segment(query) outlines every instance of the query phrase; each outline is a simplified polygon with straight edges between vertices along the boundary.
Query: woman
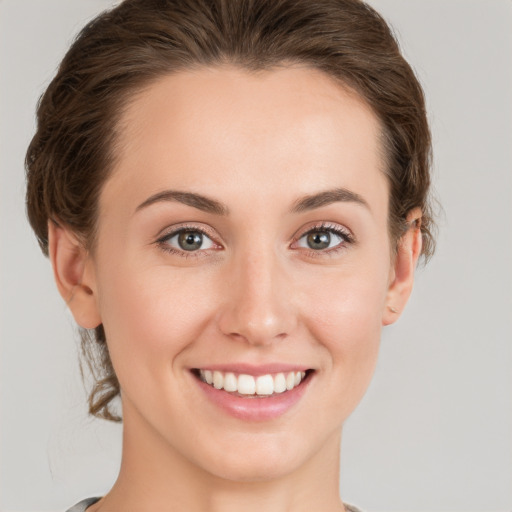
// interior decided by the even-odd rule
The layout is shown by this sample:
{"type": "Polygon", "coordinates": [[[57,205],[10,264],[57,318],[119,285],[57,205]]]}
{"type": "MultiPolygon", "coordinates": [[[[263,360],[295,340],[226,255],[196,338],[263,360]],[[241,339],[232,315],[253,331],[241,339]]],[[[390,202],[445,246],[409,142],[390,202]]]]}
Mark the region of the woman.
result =
{"type": "Polygon", "coordinates": [[[189,510],[356,511],[341,501],[338,490],[341,428],[367,389],[376,362],[382,326],[396,322],[410,295],[418,257],[432,254],[431,215],[428,201],[430,140],[422,90],[383,19],[368,6],[356,0],[188,1],[127,0],[88,24],[70,49],[39,105],[37,131],[27,153],[29,219],[43,250],[51,259],[57,286],[83,333],[83,346],[99,379],[90,396],[90,413],[118,422],[111,401],[121,395],[123,426],[123,457],[118,479],[107,496],[83,501],[70,510],[189,510]]]}

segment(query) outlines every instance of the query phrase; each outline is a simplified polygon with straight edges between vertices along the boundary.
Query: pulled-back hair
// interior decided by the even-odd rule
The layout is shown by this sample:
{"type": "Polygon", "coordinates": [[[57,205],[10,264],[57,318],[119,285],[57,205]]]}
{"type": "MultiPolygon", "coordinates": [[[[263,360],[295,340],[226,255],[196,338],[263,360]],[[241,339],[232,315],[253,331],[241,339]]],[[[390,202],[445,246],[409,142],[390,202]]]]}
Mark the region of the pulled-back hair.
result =
{"type": "MultiPolygon", "coordinates": [[[[401,55],[397,42],[383,18],[364,2],[356,0],[126,0],[116,7],[103,13],[84,27],[65,56],[55,77],[40,100],[37,112],[37,129],[26,155],[28,217],[44,253],[48,256],[48,222],[52,221],[70,228],[78,235],[87,249],[94,250],[99,194],[115,162],[120,117],[135,94],[163,76],[195,67],[231,64],[247,70],[271,70],[277,66],[298,64],[317,69],[357,92],[368,104],[381,122],[386,161],[385,172],[389,182],[389,232],[396,245],[407,228],[405,218],[411,209],[418,207],[422,210],[423,257],[427,260],[434,248],[432,211],[429,199],[431,143],[423,92],[410,66],[401,55]]],[[[92,331],[81,329],[83,354],[95,380],[89,399],[90,414],[120,422],[112,410],[112,400],[119,395],[119,384],[110,360],[104,330],[101,325],[92,331]]]]}

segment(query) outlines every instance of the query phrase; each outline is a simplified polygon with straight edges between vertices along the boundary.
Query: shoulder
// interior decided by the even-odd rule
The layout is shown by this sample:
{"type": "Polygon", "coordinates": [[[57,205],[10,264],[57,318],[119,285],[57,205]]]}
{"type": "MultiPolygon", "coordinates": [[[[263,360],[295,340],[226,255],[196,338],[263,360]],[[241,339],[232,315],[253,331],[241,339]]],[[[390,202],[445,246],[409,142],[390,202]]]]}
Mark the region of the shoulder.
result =
{"type": "Polygon", "coordinates": [[[361,510],[351,505],[349,505],[345,503],[345,507],[347,511],[348,512],[362,512],[361,510]]]}
{"type": "Polygon", "coordinates": [[[92,498],[88,498],[81,501],[70,508],[65,512],[85,512],[88,507],[93,504],[100,500],[100,497],[94,497],[92,498]]]}

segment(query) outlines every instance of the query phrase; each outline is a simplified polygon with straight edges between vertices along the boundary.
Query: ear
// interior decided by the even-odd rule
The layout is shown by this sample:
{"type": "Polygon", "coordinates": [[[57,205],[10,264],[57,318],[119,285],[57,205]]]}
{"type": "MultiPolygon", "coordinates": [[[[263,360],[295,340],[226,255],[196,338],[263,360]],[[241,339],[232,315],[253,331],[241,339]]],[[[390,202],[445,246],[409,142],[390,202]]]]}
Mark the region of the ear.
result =
{"type": "Polygon", "coordinates": [[[89,254],[75,234],[70,229],[61,226],[50,220],[48,224],[49,246],[49,254],[57,287],[61,295],[70,309],[77,323],[82,327],[90,329],[94,328],[101,324],[101,319],[98,306],[94,269],[89,254]]]}
{"type": "Polygon", "coordinates": [[[398,244],[397,253],[395,257],[393,267],[390,274],[390,282],[382,321],[383,325],[388,325],[393,323],[398,319],[408,300],[412,290],[414,279],[414,273],[422,247],[421,220],[421,209],[415,208],[409,212],[407,218],[408,230],[401,238],[398,244]]]}

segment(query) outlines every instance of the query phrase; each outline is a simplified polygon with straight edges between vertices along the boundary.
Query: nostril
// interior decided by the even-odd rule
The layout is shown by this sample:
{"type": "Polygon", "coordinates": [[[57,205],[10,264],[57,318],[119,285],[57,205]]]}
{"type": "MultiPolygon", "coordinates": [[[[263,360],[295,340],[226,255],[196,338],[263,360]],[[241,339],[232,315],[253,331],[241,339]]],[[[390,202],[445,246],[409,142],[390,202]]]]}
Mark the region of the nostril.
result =
{"type": "Polygon", "coordinates": [[[272,293],[264,293],[259,289],[248,287],[241,296],[236,294],[231,297],[227,297],[224,304],[219,305],[216,321],[219,330],[233,341],[242,341],[249,345],[269,345],[284,340],[295,331],[298,322],[296,311],[291,306],[289,300],[272,293]]]}

